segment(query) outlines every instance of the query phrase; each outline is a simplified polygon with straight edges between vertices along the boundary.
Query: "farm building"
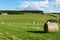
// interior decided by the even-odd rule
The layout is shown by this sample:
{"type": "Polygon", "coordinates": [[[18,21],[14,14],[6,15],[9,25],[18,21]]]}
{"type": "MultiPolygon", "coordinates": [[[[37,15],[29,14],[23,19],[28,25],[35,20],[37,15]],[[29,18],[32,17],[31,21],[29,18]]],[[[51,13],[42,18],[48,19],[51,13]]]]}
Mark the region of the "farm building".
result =
{"type": "Polygon", "coordinates": [[[43,11],[37,10],[0,10],[0,14],[4,13],[3,14],[5,13],[10,14],[43,14],[43,11]]]}

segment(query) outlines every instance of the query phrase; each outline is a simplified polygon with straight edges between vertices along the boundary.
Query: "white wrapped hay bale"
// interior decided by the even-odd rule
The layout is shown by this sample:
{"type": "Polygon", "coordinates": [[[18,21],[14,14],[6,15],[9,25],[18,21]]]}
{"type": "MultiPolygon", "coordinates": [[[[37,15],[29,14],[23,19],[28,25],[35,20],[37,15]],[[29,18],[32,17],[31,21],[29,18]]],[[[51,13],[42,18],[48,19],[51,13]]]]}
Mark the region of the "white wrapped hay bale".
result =
{"type": "Polygon", "coordinates": [[[58,32],[58,24],[55,22],[49,22],[45,23],[44,27],[44,31],[47,32],[58,32]]]}
{"type": "Polygon", "coordinates": [[[2,13],[2,15],[9,15],[6,13],[2,13]]]}

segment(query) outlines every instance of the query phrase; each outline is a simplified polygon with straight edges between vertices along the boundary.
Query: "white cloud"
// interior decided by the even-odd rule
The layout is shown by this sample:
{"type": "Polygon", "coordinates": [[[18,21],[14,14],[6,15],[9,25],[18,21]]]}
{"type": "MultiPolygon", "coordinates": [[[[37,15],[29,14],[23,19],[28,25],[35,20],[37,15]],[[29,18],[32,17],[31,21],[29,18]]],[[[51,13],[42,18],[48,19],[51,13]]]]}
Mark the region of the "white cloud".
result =
{"type": "Polygon", "coordinates": [[[56,8],[57,10],[55,11],[60,12],[60,0],[56,0],[56,8]]]}
{"type": "Polygon", "coordinates": [[[31,1],[24,1],[20,7],[19,5],[19,9],[21,9],[21,10],[29,7],[37,10],[42,10],[44,9],[39,7],[41,6],[43,6],[47,7],[48,5],[48,1],[44,1],[44,4],[43,2],[31,1]]]}
{"type": "Polygon", "coordinates": [[[20,10],[24,10],[28,9],[29,11],[29,9],[34,10],[42,10],[48,12],[60,12],[59,9],[60,11],[60,0],[56,0],[51,2],[51,3],[47,0],[43,1],[38,1],[40,2],[36,1],[25,1],[17,8],[20,10]]]}

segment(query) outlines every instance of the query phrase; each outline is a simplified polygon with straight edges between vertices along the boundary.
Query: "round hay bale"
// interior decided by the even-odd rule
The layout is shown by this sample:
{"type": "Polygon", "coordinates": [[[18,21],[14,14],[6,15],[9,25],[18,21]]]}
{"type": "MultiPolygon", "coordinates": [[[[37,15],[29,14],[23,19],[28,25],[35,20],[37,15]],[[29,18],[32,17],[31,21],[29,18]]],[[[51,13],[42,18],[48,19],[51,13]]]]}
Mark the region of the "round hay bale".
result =
{"type": "Polygon", "coordinates": [[[46,24],[45,22],[44,28],[44,32],[58,32],[58,26],[56,22],[47,22],[46,24]]]}

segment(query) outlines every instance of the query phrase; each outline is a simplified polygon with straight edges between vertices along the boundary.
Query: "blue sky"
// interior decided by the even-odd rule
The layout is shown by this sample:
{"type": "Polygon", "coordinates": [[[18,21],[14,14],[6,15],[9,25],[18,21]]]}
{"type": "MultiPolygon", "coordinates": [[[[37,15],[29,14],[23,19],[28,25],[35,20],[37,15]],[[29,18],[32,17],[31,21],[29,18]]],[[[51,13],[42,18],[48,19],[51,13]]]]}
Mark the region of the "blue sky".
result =
{"type": "Polygon", "coordinates": [[[60,0],[0,0],[0,10],[43,10],[45,12],[60,12],[60,0]]]}

